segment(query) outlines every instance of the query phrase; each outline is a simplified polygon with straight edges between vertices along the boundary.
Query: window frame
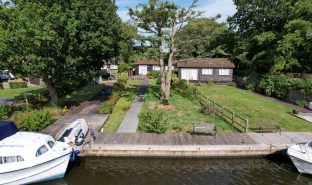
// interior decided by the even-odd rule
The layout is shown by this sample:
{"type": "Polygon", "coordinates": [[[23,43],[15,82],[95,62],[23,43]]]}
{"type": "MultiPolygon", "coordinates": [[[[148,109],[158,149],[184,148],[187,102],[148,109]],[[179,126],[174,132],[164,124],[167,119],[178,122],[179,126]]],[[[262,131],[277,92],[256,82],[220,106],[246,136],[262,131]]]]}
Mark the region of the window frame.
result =
{"type": "Polygon", "coordinates": [[[118,65],[114,64],[110,64],[109,68],[112,69],[118,69],[118,65]]]}
{"type": "Polygon", "coordinates": [[[230,69],[222,68],[220,68],[219,71],[219,76],[230,76],[230,69]]]}
{"type": "Polygon", "coordinates": [[[41,156],[49,151],[48,147],[45,145],[40,146],[37,150],[36,155],[36,157],[40,157],[41,156]],[[43,148],[47,149],[42,153],[41,153],[40,149],[42,148],[43,148]],[[40,150],[40,153],[37,152],[39,152],[40,150]]]}
{"type": "Polygon", "coordinates": [[[54,147],[55,143],[56,142],[50,141],[47,142],[47,143],[50,148],[52,149],[54,147]],[[51,147],[50,143],[54,143],[53,144],[51,147]]]}
{"type": "Polygon", "coordinates": [[[201,70],[202,75],[213,75],[213,68],[202,68],[202,72],[201,70]],[[204,71],[206,71],[207,69],[208,73],[204,73],[204,71]]]}

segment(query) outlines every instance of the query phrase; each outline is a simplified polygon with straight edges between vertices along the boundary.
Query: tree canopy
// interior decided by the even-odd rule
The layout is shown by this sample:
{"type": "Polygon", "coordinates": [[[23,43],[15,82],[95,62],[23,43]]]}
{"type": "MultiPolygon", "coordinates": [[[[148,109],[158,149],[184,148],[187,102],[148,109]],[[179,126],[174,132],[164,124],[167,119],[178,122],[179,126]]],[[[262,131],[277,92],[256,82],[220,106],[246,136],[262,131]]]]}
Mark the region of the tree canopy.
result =
{"type": "Polygon", "coordinates": [[[47,85],[52,101],[56,101],[63,90],[71,86],[77,85],[80,81],[88,79],[92,71],[98,68],[102,65],[102,60],[112,58],[119,55],[119,45],[120,33],[119,29],[121,21],[116,12],[116,7],[111,0],[87,0],[83,1],[79,0],[66,1],[62,0],[15,0],[13,5],[4,7],[0,11],[1,20],[0,25],[0,52],[1,60],[4,61],[7,67],[12,70],[27,77],[33,76],[42,78],[47,85]]]}

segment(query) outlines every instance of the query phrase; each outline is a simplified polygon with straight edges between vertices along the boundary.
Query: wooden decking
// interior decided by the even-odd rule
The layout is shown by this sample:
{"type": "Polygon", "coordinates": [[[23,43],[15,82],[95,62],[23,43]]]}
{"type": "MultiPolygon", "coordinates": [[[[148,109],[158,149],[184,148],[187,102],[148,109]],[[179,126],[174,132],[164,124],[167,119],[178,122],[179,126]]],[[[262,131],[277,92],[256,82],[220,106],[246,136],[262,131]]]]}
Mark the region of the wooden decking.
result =
{"type": "Polygon", "coordinates": [[[299,133],[293,132],[284,132],[281,136],[277,133],[266,133],[262,134],[254,133],[225,133],[217,134],[216,137],[210,136],[191,135],[186,133],[170,134],[144,134],[128,133],[106,134],[96,133],[96,140],[88,142],[82,147],[79,147],[83,155],[98,156],[133,156],[137,157],[142,156],[146,157],[148,156],[153,157],[157,156],[166,157],[211,157],[256,156],[268,155],[286,149],[291,145],[303,142],[309,142],[312,138],[312,132],[303,132],[299,133]]]}

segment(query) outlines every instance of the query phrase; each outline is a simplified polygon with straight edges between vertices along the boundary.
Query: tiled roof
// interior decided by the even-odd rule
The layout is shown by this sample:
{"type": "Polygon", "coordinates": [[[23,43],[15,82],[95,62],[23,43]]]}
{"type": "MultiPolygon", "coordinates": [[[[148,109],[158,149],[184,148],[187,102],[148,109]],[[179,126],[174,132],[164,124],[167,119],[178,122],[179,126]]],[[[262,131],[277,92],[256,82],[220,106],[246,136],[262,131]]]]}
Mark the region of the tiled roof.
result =
{"type": "Polygon", "coordinates": [[[202,68],[206,67],[213,68],[235,68],[235,65],[227,58],[193,58],[189,59],[183,59],[178,61],[177,63],[177,67],[180,68],[202,68]]]}
{"type": "Polygon", "coordinates": [[[143,59],[139,61],[134,63],[136,65],[159,65],[159,61],[154,59],[143,59]]]}

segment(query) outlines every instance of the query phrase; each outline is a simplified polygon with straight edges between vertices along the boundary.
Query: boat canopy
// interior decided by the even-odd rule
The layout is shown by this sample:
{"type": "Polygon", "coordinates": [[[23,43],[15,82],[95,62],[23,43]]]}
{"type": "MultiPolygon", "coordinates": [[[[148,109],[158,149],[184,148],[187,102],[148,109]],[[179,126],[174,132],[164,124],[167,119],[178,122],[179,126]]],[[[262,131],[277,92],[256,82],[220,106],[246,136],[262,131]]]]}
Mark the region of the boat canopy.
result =
{"type": "Polygon", "coordinates": [[[19,131],[14,122],[10,121],[0,121],[0,141],[10,136],[15,134],[19,131]]]}

